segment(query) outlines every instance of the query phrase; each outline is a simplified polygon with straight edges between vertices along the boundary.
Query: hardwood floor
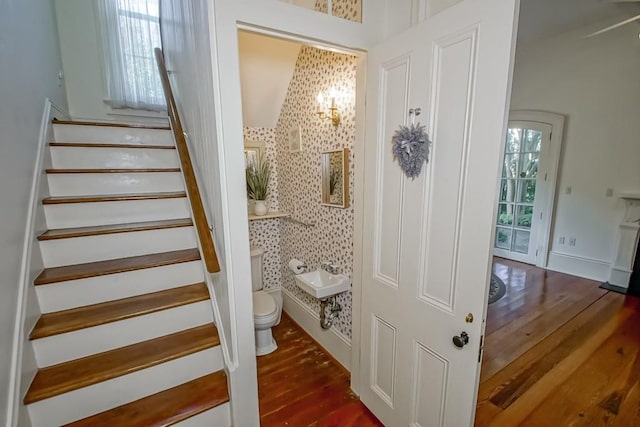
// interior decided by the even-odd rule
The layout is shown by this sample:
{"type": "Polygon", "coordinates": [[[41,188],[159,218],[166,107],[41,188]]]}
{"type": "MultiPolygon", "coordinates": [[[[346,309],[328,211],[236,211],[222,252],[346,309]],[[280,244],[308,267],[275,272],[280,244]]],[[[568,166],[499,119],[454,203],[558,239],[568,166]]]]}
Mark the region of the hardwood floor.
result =
{"type": "Polygon", "coordinates": [[[588,426],[592,425],[615,426],[640,426],[640,298],[613,293],[597,288],[600,283],[497,258],[494,263],[494,272],[507,284],[507,293],[501,300],[489,306],[487,319],[485,348],[476,416],[476,426],[588,426]]]}
{"type": "Polygon", "coordinates": [[[280,426],[354,427],[383,426],[380,422],[371,414],[351,391],[349,385],[349,373],[328,356],[324,352],[294,321],[283,312],[280,324],[273,331],[278,347],[275,352],[265,356],[258,357],[258,380],[260,405],[261,427],[280,426]]]}

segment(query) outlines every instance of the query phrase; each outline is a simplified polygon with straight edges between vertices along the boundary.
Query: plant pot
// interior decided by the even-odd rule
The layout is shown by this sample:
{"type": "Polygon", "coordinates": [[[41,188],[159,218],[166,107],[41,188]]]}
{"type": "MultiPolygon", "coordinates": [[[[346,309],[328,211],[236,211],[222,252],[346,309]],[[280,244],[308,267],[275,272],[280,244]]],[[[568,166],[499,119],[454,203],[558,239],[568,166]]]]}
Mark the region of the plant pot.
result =
{"type": "Polygon", "coordinates": [[[262,200],[255,200],[254,205],[254,211],[255,215],[260,216],[265,215],[267,212],[267,208],[266,201],[262,200]]]}

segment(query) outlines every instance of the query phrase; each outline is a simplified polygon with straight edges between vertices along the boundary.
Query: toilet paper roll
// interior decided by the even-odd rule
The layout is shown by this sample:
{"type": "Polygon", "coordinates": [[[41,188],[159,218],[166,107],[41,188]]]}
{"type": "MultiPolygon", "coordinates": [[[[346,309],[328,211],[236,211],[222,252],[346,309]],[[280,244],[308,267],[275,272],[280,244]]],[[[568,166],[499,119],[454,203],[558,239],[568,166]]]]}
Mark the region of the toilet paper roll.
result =
{"type": "Polygon", "coordinates": [[[304,273],[306,269],[306,265],[301,261],[296,259],[291,259],[288,264],[289,269],[295,274],[299,274],[304,273]]]}

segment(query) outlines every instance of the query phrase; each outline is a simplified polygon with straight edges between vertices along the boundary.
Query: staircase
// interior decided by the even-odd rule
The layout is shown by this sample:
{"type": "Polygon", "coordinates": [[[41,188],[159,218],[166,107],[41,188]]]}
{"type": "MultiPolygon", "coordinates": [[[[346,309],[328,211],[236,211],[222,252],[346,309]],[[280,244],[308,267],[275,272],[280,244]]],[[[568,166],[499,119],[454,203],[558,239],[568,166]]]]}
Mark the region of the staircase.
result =
{"type": "Polygon", "coordinates": [[[66,425],[81,426],[230,425],[229,399],[222,355],[200,253],[176,148],[169,128],[92,124],[77,122],[53,122],[54,141],[50,143],[46,174],[50,196],[42,201],[48,230],[38,237],[44,268],[33,283],[42,315],[29,335],[39,368],[24,399],[33,427],[66,425]]]}

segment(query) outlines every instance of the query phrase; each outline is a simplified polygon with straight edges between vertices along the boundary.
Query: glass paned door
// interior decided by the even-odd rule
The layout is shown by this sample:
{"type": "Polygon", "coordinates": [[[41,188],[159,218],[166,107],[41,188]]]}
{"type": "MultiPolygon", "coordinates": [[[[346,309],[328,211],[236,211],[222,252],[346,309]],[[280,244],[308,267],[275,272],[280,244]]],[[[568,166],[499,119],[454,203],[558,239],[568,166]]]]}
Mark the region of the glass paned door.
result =
{"type": "Polygon", "coordinates": [[[504,154],[499,192],[498,211],[496,220],[495,255],[524,262],[535,263],[536,241],[536,215],[539,215],[536,208],[536,190],[538,184],[541,155],[543,141],[547,140],[549,135],[545,137],[545,133],[550,131],[544,126],[527,126],[523,123],[510,123],[506,137],[504,154]]]}

